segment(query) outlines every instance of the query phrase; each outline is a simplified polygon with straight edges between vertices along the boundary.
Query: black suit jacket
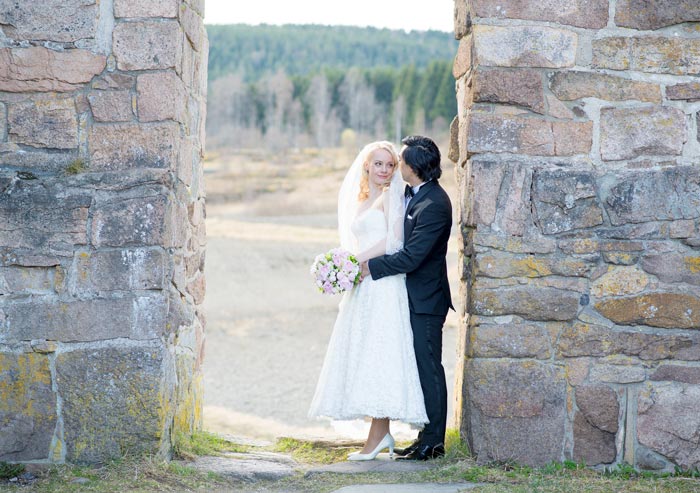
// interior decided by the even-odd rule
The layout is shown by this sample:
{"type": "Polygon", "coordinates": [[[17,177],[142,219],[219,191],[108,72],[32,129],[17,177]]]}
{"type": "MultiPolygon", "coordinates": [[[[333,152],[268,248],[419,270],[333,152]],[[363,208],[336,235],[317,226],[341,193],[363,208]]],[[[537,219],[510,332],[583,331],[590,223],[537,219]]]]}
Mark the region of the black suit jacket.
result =
{"type": "Polygon", "coordinates": [[[404,220],[404,248],[398,252],[369,260],[368,264],[371,275],[374,280],[387,276],[405,273],[410,309],[415,313],[445,316],[452,305],[446,263],[447,246],[452,224],[452,206],[448,195],[435,179],[424,184],[408,204],[404,220]]]}

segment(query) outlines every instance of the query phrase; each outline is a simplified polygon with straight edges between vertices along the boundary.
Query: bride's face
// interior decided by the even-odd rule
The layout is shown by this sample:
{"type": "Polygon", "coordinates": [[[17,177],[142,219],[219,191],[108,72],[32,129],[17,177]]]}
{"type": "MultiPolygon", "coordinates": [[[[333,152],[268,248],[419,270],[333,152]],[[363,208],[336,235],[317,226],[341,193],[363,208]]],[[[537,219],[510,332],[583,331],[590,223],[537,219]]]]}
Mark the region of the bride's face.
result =
{"type": "Polygon", "coordinates": [[[393,174],[397,167],[397,163],[395,163],[391,153],[383,149],[378,149],[373,152],[365,166],[366,170],[368,171],[370,183],[378,187],[384,187],[390,182],[393,174]]]}

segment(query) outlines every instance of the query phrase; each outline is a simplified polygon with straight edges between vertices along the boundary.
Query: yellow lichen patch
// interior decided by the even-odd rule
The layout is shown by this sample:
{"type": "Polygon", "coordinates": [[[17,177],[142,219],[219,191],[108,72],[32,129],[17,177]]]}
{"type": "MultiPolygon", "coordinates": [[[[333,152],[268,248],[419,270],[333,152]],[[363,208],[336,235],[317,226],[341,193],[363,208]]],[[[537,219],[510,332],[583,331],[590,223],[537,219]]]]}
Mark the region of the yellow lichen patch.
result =
{"type": "Polygon", "coordinates": [[[37,353],[15,354],[0,354],[0,415],[20,415],[33,418],[34,422],[46,422],[54,418],[55,402],[51,388],[51,375],[47,356],[37,353]]]}
{"type": "Polygon", "coordinates": [[[696,273],[700,272],[700,256],[690,256],[684,258],[684,263],[687,269],[692,273],[696,273]]]}
{"type": "Polygon", "coordinates": [[[552,273],[550,267],[541,259],[529,256],[522,259],[515,260],[514,263],[518,271],[524,272],[528,277],[543,276],[551,275],[552,273]]]}
{"type": "Polygon", "coordinates": [[[591,294],[599,298],[609,296],[620,296],[638,293],[644,290],[649,283],[649,278],[647,274],[636,266],[619,266],[611,269],[605,274],[593,282],[591,286],[591,294]]]}

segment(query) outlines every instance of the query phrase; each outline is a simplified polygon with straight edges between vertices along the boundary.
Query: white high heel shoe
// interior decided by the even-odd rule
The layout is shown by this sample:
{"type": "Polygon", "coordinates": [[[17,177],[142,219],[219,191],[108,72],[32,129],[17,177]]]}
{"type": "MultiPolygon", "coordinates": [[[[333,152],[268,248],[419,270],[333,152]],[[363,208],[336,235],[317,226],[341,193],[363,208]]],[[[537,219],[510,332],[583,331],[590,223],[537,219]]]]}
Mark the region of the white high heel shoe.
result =
{"type": "Polygon", "coordinates": [[[371,460],[375,459],[378,454],[383,450],[387,448],[389,449],[390,458],[393,458],[394,445],[395,443],[393,438],[388,432],[384,437],[379,443],[373,451],[367,454],[357,453],[353,453],[348,456],[348,461],[364,461],[371,460]]]}

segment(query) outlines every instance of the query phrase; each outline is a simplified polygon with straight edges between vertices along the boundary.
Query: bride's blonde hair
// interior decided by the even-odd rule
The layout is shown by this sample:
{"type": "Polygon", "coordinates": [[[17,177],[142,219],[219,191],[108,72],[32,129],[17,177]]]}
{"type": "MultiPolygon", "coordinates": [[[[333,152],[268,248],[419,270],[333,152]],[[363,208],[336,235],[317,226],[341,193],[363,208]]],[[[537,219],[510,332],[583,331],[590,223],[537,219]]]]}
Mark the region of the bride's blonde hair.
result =
{"type": "Polygon", "coordinates": [[[391,176],[395,173],[398,168],[398,154],[393,144],[388,141],[379,141],[368,144],[365,148],[366,152],[363,161],[363,168],[360,183],[360,190],[358,196],[358,201],[361,202],[365,200],[369,197],[369,171],[365,169],[365,166],[370,164],[371,159],[375,151],[381,149],[385,150],[391,154],[395,166],[391,176]]]}

